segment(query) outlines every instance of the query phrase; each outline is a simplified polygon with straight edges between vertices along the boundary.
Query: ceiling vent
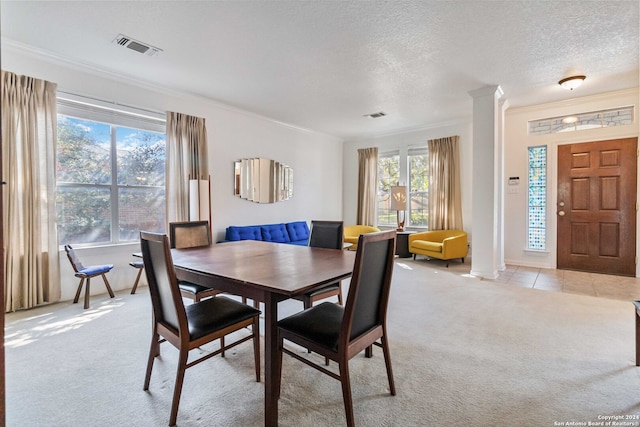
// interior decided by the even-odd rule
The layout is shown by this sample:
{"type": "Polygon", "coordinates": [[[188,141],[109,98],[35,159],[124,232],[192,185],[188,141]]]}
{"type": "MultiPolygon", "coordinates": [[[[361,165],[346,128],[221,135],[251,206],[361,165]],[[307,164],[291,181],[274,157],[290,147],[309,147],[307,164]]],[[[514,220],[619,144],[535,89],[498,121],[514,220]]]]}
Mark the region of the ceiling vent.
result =
{"type": "Polygon", "coordinates": [[[368,114],[363,117],[373,118],[377,118],[381,117],[386,116],[386,113],[382,112],[378,112],[376,113],[368,114]]]}
{"type": "Polygon", "coordinates": [[[148,56],[153,56],[157,54],[163,50],[150,45],[133,39],[129,37],[122,34],[119,34],[113,42],[114,43],[140,53],[144,54],[148,56]]]}

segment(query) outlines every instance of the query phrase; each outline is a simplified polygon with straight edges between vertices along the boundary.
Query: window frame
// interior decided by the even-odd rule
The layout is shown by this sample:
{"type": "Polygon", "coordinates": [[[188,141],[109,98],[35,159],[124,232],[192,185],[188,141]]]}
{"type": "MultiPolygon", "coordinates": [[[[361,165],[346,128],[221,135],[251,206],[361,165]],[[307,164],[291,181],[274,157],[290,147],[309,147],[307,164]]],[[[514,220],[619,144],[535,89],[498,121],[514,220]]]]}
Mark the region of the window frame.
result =
{"type": "MultiPolygon", "coordinates": [[[[57,115],[74,119],[94,122],[110,126],[109,148],[111,175],[109,184],[97,183],[60,183],[56,178],[56,195],[59,188],[86,188],[109,189],[110,195],[110,236],[109,241],[77,243],[70,242],[77,247],[89,247],[106,246],[132,243],[136,240],[120,240],[120,190],[125,189],[140,190],[161,189],[166,192],[166,177],[163,185],[134,185],[118,183],[118,152],[116,128],[126,128],[164,134],[166,139],[166,120],[165,115],[161,113],[75,95],[58,92],[57,103],[57,115]]],[[[57,227],[60,227],[60,221],[56,217],[57,227]]],[[[59,245],[67,243],[59,241],[59,245]]]]}
{"type": "MultiPolygon", "coordinates": [[[[428,229],[428,186],[429,174],[428,169],[429,165],[428,152],[428,144],[416,144],[401,148],[391,148],[379,151],[378,160],[378,173],[380,173],[380,163],[383,158],[398,157],[398,172],[397,181],[390,180],[387,185],[406,185],[408,192],[408,201],[407,208],[405,212],[405,228],[419,229],[424,230],[428,229]],[[426,201],[427,223],[423,225],[418,225],[412,224],[412,214],[413,208],[412,197],[416,192],[412,190],[411,179],[411,157],[417,155],[427,155],[427,160],[426,181],[427,179],[426,201]]],[[[378,175],[377,180],[376,218],[377,226],[397,228],[396,211],[389,211],[388,217],[392,219],[392,223],[384,223],[380,222],[381,215],[380,200],[383,193],[380,187],[381,178],[378,175]]]]}

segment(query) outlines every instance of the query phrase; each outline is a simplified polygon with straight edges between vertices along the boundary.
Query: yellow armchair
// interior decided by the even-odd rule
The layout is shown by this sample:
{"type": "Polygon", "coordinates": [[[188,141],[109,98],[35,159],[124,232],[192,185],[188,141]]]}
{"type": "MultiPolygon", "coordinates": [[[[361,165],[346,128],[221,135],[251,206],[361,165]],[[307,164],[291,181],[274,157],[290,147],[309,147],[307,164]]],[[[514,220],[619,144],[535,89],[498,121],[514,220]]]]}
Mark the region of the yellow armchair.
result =
{"type": "Polygon", "coordinates": [[[413,258],[415,261],[417,253],[418,254],[447,261],[447,266],[450,259],[460,258],[464,264],[464,257],[466,257],[468,252],[467,233],[461,230],[435,230],[411,234],[409,236],[409,252],[413,253],[413,258]]]}
{"type": "Polygon", "coordinates": [[[344,243],[352,243],[352,246],[347,249],[351,250],[356,250],[357,248],[358,240],[360,235],[374,232],[378,232],[381,230],[376,227],[363,225],[354,225],[350,226],[344,226],[344,243]]]}

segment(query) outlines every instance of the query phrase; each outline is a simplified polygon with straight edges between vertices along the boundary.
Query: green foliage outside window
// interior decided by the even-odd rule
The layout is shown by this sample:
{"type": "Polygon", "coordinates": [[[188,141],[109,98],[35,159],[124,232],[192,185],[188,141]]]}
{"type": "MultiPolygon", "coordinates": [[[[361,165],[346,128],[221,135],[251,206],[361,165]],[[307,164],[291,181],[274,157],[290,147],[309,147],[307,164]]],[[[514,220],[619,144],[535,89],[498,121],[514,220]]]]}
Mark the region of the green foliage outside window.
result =
{"type": "Polygon", "coordinates": [[[57,214],[59,243],[83,244],[134,241],[139,238],[139,230],[163,231],[165,222],[164,193],[165,149],[165,134],[107,124],[58,115],[58,132],[56,172],[57,176],[57,214]],[[116,177],[111,173],[114,168],[116,177]]]}
{"type": "Polygon", "coordinates": [[[409,201],[405,224],[409,226],[428,227],[428,181],[429,159],[426,147],[410,148],[404,163],[400,161],[400,156],[397,152],[384,154],[379,157],[378,164],[378,212],[377,217],[378,225],[395,227],[397,223],[397,212],[390,209],[390,187],[399,184],[401,168],[408,163],[409,191],[409,201]]]}

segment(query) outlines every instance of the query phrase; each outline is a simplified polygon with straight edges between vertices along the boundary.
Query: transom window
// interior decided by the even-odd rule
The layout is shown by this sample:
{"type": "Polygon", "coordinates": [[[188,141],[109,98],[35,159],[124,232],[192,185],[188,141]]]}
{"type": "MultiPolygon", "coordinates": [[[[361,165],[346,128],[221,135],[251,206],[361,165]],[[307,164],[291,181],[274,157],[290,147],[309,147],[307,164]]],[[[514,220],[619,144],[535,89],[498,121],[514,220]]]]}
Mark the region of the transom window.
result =
{"type": "Polygon", "coordinates": [[[565,132],[570,132],[597,128],[630,125],[633,124],[633,106],[604,110],[544,119],[529,121],[529,135],[544,135],[565,132]]]}

